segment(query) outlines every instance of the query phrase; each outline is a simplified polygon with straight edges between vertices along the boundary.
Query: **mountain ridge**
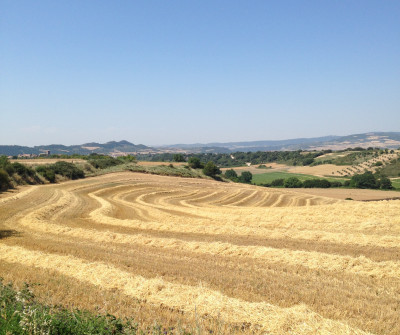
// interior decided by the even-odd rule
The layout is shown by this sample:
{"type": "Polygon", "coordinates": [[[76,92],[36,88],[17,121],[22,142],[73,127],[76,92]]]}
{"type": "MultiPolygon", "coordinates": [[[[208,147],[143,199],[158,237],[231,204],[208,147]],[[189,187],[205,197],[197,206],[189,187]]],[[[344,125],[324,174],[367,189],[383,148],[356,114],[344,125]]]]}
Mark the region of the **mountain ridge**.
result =
{"type": "Polygon", "coordinates": [[[271,151],[294,150],[327,150],[325,149],[340,150],[352,147],[363,147],[361,148],[374,147],[396,149],[400,147],[400,132],[370,132],[364,133],[341,136],[332,135],[320,137],[302,138],[298,138],[283,140],[268,140],[254,141],[232,142],[218,142],[187,144],[177,144],[152,147],[141,144],[134,144],[126,140],[116,141],[111,141],[104,143],[91,142],[78,145],[74,145],[68,146],[60,144],[55,144],[35,146],[0,145],[0,155],[4,155],[13,156],[27,154],[39,155],[50,149],[50,154],[79,154],[86,155],[91,153],[106,154],[130,154],[153,153],[171,152],[202,153],[206,152],[213,153],[226,153],[238,151],[271,151]]]}

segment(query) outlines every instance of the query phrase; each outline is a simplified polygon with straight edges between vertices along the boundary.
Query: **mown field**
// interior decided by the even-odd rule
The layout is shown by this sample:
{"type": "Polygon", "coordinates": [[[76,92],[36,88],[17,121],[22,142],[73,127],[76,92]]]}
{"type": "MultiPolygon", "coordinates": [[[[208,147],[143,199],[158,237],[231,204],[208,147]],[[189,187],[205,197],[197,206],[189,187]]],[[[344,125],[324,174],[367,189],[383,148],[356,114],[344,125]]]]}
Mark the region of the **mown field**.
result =
{"type": "Polygon", "coordinates": [[[281,189],[271,189],[242,184],[224,183],[201,179],[189,179],[124,172],[57,184],[25,187],[18,193],[3,194],[0,200],[0,276],[21,286],[24,281],[41,284],[34,287],[34,291],[43,302],[125,316],[133,316],[143,327],[156,323],[197,332],[211,330],[216,334],[253,333],[272,334],[400,334],[400,200],[372,202],[345,201],[281,189]]]}

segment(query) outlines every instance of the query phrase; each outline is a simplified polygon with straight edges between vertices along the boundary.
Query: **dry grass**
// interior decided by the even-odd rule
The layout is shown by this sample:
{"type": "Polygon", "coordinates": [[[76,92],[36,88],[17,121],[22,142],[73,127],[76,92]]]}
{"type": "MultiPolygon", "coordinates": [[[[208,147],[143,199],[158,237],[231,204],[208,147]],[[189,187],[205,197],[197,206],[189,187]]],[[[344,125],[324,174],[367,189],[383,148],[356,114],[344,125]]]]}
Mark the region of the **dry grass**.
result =
{"type": "Polygon", "coordinates": [[[25,280],[44,284],[36,290],[45,302],[112,312],[122,316],[134,315],[146,326],[156,321],[168,325],[217,330],[221,333],[324,334],[360,334],[367,332],[382,334],[399,334],[400,327],[400,201],[361,202],[340,200],[312,194],[196,179],[175,178],[125,172],[60,184],[27,187],[21,193],[4,195],[0,200],[0,230],[16,232],[4,235],[0,243],[0,275],[17,283],[25,280]]]}
{"type": "Polygon", "coordinates": [[[86,160],[75,158],[41,158],[43,159],[38,158],[36,159],[11,159],[11,163],[17,162],[25,165],[32,166],[46,165],[53,164],[60,161],[63,161],[71,163],[84,163],[87,161],[86,160]]]}

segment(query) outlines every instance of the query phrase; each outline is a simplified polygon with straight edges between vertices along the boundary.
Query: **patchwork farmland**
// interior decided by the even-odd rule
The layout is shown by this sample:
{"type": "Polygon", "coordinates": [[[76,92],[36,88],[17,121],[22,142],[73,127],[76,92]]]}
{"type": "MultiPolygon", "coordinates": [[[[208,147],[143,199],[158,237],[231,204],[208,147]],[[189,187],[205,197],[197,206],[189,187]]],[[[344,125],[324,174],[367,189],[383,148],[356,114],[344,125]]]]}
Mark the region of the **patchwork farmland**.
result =
{"type": "Polygon", "coordinates": [[[0,199],[0,276],[20,286],[23,282],[38,283],[33,290],[43,302],[133,317],[143,326],[158,323],[178,329],[211,330],[215,333],[312,334],[400,334],[400,200],[369,202],[348,201],[281,189],[271,189],[249,185],[217,182],[203,179],[189,179],[123,172],[57,184],[25,187],[22,191],[3,195],[0,199]]]}

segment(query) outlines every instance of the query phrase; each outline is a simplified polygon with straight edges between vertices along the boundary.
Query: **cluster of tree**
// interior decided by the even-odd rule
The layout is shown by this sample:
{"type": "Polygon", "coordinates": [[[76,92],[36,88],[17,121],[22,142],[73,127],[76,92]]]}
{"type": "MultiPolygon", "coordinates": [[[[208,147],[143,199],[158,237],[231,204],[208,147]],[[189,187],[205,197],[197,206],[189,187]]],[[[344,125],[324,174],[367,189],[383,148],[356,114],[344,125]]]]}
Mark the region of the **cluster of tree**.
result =
{"type": "Polygon", "coordinates": [[[378,174],[373,174],[370,172],[365,172],[367,173],[354,175],[351,180],[347,180],[343,183],[339,181],[330,181],[326,179],[308,179],[302,182],[301,180],[296,177],[292,177],[285,179],[281,178],[273,180],[270,184],[263,184],[260,186],[273,187],[298,188],[323,188],[346,187],[366,189],[379,189],[386,190],[393,189],[393,187],[390,179],[385,176],[378,174]]]}
{"type": "Polygon", "coordinates": [[[125,163],[131,162],[135,162],[136,161],[135,157],[130,155],[126,156],[121,156],[117,158],[113,158],[113,157],[106,155],[96,154],[92,154],[90,155],[85,157],[88,161],[94,168],[99,169],[105,169],[110,167],[119,165],[125,163]]]}
{"type": "Polygon", "coordinates": [[[387,177],[383,175],[379,174],[372,174],[374,173],[368,171],[363,174],[358,174],[353,176],[350,181],[349,185],[350,187],[366,189],[382,189],[384,190],[393,189],[393,186],[390,179],[387,177]]]}
{"type": "Polygon", "coordinates": [[[283,163],[290,165],[309,165],[313,163],[315,158],[326,153],[326,152],[330,150],[310,152],[304,152],[300,150],[295,151],[272,151],[266,152],[262,151],[254,152],[235,152],[230,154],[222,153],[217,154],[211,153],[189,154],[174,154],[168,153],[149,155],[138,155],[138,160],[163,161],[176,161],[182,162],[186,161],[192,157],[197,157],[205,165],[208,161],[212,161],[217,165],[221,167],[232,167],[245,165],[245,163],[258,164],[262,164],[274,162],[283,163]]]}
{"type": "Polygon", "coordinates": [[[239,177],[235,170],[231,169],[229,169],[224,173],[225,178],[229,179],[235,182],[248,183],[250,184],[253,176],[251,172],[247,171],[243,171],[239,177]]]}
{"type": "Polygon", "coordinates": [[[266,186],[292,188],[322,188],[341,187],[345,185],[339,181],[330,181],[326,179],[308,179],[302,182],[299,178],[295,177],[291,177],[286,179],[281,178],[273,180],[270,184],[262,184],[262,186],[266,186]]]}
{"type": "Polygon", "coordinates": [[[60,161],[53,164],[47,165],[41,165],[36,168],[36,172],[40,174],[50,182],[53,183],[56,181],[56,174],[73,180],[83,178],[85,177],[83,170],[79,169],[77,166],[72,163],[63,161],[60,161]]]}

